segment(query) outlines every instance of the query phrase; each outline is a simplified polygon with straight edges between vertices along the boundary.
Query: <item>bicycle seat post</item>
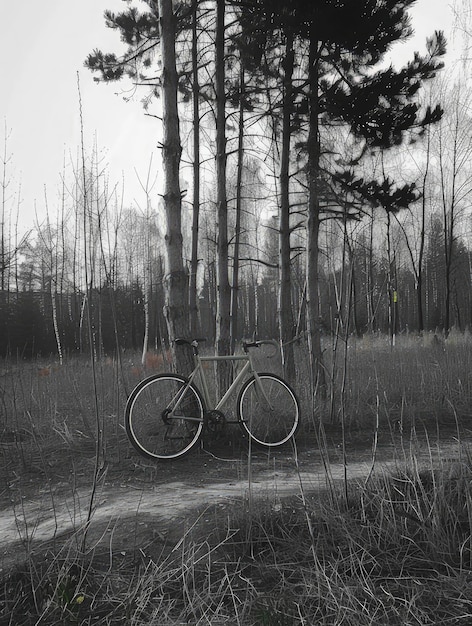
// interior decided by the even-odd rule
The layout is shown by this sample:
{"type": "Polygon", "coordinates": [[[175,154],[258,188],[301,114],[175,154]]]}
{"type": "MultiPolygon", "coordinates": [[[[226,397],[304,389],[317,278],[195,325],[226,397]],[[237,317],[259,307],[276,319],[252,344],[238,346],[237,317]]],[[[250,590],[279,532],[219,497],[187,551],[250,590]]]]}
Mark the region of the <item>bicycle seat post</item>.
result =
{"type": "Polygon", "coordinates": [[[199,361],[199,347],[198,340],[193,340],[190,344],[192,348],[192,350],[194,361],[195,367],[199,361]]]}

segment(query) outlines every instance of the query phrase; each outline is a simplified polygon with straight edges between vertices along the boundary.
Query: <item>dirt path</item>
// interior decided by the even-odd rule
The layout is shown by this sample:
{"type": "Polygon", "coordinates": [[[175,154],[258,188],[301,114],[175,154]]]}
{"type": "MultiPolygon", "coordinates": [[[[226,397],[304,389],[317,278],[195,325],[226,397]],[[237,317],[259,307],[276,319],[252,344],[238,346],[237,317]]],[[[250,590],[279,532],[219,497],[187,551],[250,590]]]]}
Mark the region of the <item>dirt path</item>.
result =
{"type": "MultiPolygon", "coordinates": [[[[254,480],[237,480],[227,483],[218,482],[197,486],[178,481],[143,488],[120,486],[110,489],[105,486],[98,494],[93,517],[93,524],[108,522],[114,526],[119,520],[142,515],[150,515],[158,521],[168,522],[203,506],[219,503],[228,503],[247,500],[250,493],[253,498],[262,498],[276,502],[279,498],[299,492],[302,487],[306,493],[319,490],[326,486],[326,473],[320,469],[313,472],[302,472],[262,471],[254,480]]],[[[39,499],[14,505],[11,509],[0,511],[0,533],[4,547],[22,541],[40,542],[50,540],[55,534],[68,532],[83,525],[86,521],[90,495],[90,490],[80,489],[71,497],[45,495],[39,499]]],[[[349,466],[349,476],[356,479],[368,475],[369,464],[361,462],[349,466]]],[[[331,467],[332,476],[336,480],[342,480],[344,467],[336,465],[331,467]]],[[[382,468],[387,469],[389,464],[383,464],[382,468]]]]}
{"type": "MultiPolygon", "coordinates": [[[[327,471],[319,453],[311,451],[300,455],[298,471],[294,457],[274,455],[270,462],[255,459],[249,468],[247,463],[233,461],[229,470],[217,459],[210,472],[206,463],[200,464],[198,471],[194,467],[184,478],[181,471],[178,480],[171,480],[172,469],[167,468],[166,474],[156,484],[116,483],[104,482],[97,493],[89,533],[97,543],[113,541],[113,550],[130,550],[131,536],[133,545],[149,545],[156,539],[161,542],[177,540],[184,524],[191,524],[213,506],[224,508],[230,505],[263,499],[269,506],[278,506],[283,497],[295,494],[318,492],[327,487],[327,471]]],[[[21,559],[26,553],[24,549],[41,549],[51,542],[81,529],[86,521],[91,489],[81,488],[70,490],[62,488],[52,492],[44,489],[36,498],[25,498],[0,511],[0,535],[2,543],[0,558],[0,567],[4,568],[21,559]]],[[[358,453],[355,461],[349,461],[347,468],[348,480],[365,479],[373,469],[370,449],[358,453]]],[[[402,461],[394,457],[393,448],[386,446],[378,451],[374,468],[375,475],[398,468],[402,461]]],[[[433,448],[435,459],[457,458],[457,445],[451,439],[433,448]]],[[[344,480],[344,465],[337,460],[329,464],[330,481],[344,480]]],[[[431,448],[419,445],[414,457],[420,463],[431,464],[431,448]]]]}

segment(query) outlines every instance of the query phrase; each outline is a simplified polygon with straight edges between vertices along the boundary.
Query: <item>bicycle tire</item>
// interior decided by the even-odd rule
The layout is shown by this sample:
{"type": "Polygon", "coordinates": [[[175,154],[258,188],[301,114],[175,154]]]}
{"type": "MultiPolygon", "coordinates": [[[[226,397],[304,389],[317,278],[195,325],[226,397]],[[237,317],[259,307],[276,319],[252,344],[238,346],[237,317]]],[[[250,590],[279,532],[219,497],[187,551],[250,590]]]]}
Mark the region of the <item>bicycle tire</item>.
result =
{"type": "Polygon", "coordinates": [[[204,419],[204,401],[198,389],[191,385],[184,391],[184,396],[178,400],[178,415],[172,415],[172,405],[185,385],[188,385],[188,378],[175,374],[157,374],[142,380],[134,389],[128,399],[125,410],[125,427],[129,440],[138,453],[147,458],[155,460],[172,460],[186,455],[199,441],[203,429],[204,419]]]}
{"type": "Polygon", "coordinates": [[[271,373],[257,373],[258,381],[254,375],[246,381],[242,387],[238,396],[237,407],[238,421],[243,430],[255,443],[262,447],[271,448],[283,445],[295,436],[300,424],[300,411],[298,398],[289,384],[279,376],[271,373]],[[259,381],[263,388],[264,394],[260,394],[259,381]],[[272,403],[268,404],[266,398],[270,399],[272,403]]]}

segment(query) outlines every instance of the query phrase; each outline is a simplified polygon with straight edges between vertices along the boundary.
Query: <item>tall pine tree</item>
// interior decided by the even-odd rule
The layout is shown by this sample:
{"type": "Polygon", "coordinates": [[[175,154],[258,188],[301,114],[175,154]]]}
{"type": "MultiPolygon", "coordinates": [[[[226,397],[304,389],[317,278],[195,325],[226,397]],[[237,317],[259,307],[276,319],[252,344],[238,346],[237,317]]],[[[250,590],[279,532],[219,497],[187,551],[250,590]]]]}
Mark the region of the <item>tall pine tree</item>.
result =
{"type": "MultiPolygon", "coordinates": [[[[278,32],[281,43],[294,36],[296,75],[293,121],[298,123],[299,145],[304,154],[306,185],[308,192],[306,231],[307,312],[309,342],[311,349],[314,380],[321,384],[323,376],[318,278],[319,236],[321,219],[331,213],[337,190],[351,198],[353,208],[364,203],[382,207],[388,211],[397,211],[417,198],[413,184],[398,185],[389,178],[368,180],[356,176],[356,166],[367,151],[384,150],[400,145],[412,133],[421,134],[428,125],[439,120],[442,114],[441,106],[422,110],[415,100],[423,81],[431,79],[442,66],[440,58],[445,52],[445,41],[441,32],[436,32],[428,41],[425,56],[415,53],[412,60],[400,70],[383,66],[384,57],[394,43],[407,39],[412,33],[408,10],[415,0],[318,0],[312,3],[305,0],[231,0],[240,10],[240,21],[246,40],[252,36],[255,55],[262,58],[270,52],[280,58],[284,45],[273,46],[274,34],[278,32]],[[345,159],[345,146],[325,146],[325,130],[334,126],[345,128],[343,138],[350,137],[351,159],[345,159]]],[[[253,66],[247,70],[260,71],[253,66]]]]}

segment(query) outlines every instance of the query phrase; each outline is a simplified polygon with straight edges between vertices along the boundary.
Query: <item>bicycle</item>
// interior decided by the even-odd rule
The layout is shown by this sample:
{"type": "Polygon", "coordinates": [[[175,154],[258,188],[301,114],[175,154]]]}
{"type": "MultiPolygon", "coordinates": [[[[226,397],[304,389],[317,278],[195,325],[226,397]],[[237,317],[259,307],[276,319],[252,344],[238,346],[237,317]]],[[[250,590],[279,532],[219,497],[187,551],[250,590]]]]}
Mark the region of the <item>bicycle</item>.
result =
{"type": "Polygon", "coordinates": [[[243,342],[243,354],[227,356],[200,356],[198,349],[201,339],[192,340],[179,338],[174,341],[178,346],[187,345],[193,349],[194,368],[189,377],[171,373],[155,374],[141,381],[134,389],[128,399],[125,411],[125,423],[126,431],[132,445],[142,456],[156,460],[170,460],[186,455],[199,441],[205,429],[211,432],[218,431],[231,421],[226,419],[222,409],[227,403],[232,393],[239,387],[236,408],[237,419],[231,423],[238,423],[248,438],[261,447],[271,449],[285,444],[295,436],[300,424],[300,412],[298,398],[289,384],[276,374],[256,371],[250,350],[274,341],[243,342]],[[238,374],[213,409],[209,409],[211,402],[208,383],[203,365],[208,362],[239,362],[244,363],[238,374]]]}

